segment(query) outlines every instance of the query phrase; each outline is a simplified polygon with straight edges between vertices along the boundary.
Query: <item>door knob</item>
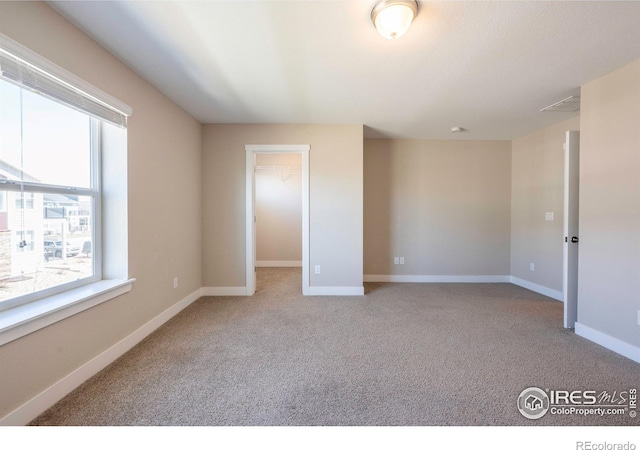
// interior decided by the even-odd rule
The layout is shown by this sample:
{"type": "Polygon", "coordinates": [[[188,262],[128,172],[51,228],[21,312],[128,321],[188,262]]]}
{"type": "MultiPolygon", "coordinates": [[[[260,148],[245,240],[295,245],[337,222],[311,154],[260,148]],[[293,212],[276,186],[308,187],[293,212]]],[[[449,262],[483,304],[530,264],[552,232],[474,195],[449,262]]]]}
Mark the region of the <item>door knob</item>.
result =
{"type": "Polygon", "coordinates": [[[571,242],[574,243],[578,243],[579,239],[578,241],[578,237],[574,236],[571,238],[571,242]]]}

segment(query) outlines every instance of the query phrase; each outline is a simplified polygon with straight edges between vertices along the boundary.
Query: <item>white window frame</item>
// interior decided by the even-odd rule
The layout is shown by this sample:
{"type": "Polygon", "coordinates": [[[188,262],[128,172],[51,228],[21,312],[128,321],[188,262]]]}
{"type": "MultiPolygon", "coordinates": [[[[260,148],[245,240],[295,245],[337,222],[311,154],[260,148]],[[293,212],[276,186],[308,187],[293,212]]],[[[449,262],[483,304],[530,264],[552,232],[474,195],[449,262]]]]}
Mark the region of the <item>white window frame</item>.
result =
{"type": "Polygon", "coordinates": [[[93,248],[92,257],[92,275],[79,279],[8,299],[0,301],[0,312],[82,286],[102,280],[102,253],[101,249],[102,235],[101,199],[102,195],[101,188],[101,122],[95,118],[90,118],[90,169],[90,188],[82,188],[60,185],[50,185],[29,181],[1,180],[0,189],[7,191],[13,191],[17,193],[15,199],[16,209],[31,210],[35,207],[35,193],[50,194],[57,194],[90,197],[92,201],[92,216],[91,239],[93,248]],[[25,208],[30,200],[31,207],[25,208]]]}
{"type": "MultiPolygon", "coordinates": [[[[94,217],[93,230],[103,237],[92,241],[95,264],[94,275],[102,273],[101,277],[96,275],[89,282],[67,283],[64,290],[58,292],[45,290],[39,292],[37,298],[0,311],[0,346],[130,291],[135,278],[130,278],[128,272],[127,217],[122,212],[127,210],[126,152],[126,132],[116,132],[110,129],[107,135],[108,148],[104,146],[105,137],[101,135],[99,126],[92,125],[92,146],[97,144],[100,151],[93,152],[92,171],[102,171],[102,176],[110,179],[87,190],[74,188],[73,195],[88,195],[93,197],[94,217]],[[104,230],[100,228],[104,218],[101,214],[105,207],[109,218],[104,230]],[[105,246],[102,250],[98,247],[104,239],[105,246]],[[105,189],[110,193],[105,203],[105,189]]],[[[18,58],[34,68],[40,76],[48,77],[48,82],[60,83],[61,88],[88,99],[95,105],[88,111],[84,105],[76,108],[96,117],[106,108],[116,116],[126,119],[133,112],[130,107],[0,33],[0,51],[18,58]]],[[[22,185],[0,179],[0,190],[8,191],[45,192],[70,194],[70,190],[65,187],[42,185],[26,182],[22,185]]],[[[100,181],[99,173],[94,173],[92,179],[100,181]]],[[[115,121],[118,125],[123,126],[123,121],[115,121]]]]}

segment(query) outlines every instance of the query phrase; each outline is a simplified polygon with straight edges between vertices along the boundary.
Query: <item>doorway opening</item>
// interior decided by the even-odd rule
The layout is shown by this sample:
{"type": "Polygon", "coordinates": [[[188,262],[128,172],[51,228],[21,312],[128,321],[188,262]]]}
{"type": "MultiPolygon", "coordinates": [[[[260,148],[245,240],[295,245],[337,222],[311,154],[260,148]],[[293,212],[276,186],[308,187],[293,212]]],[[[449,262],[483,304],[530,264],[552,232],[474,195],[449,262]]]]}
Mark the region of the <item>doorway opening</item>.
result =
{"type": "MultiPolygon", "coordinates": [[[[309,285],[309,145],[246,145],[246,281],[247,295],[253,295],[256,290],[256,266],[273,267],[279,265],[302,266],[302,294],[308,295],[309,285]],[[291,190],[296,185],[301,195],[301,209],[297,210],[299,220],[295,221],[299,229],[294,231],[301,241],[301,253],[299,246],[293,245],[282,254],[285,259],[264,259],[274,257],[273,248],[269,249],[269,245],[262,240],[259,259],[257,246],[258,240],[257,228],[258,221],[263,221],[260,225],[267,225],[269,218],[265,216],[263,203],[270,199],[282,202],[284,196],[296,196],[291,190]],[[276,192],[268,193],[261,192],[258,199],[256,195],[257,184],[272,183],[278,179],[282,185],[272,184],[276,192]],[[302,259],[290,259],[297,249],[302,259]],[[298,174],[298,181],[293,178],[295,170],[298,174]],[[260,209],[262,217],[257,217],[260,209]]],[[[283,240],[286,229],[273,228],[265,233],[283,240]]],[[[264,233],[266,227],[262,227],[260,232],[264,239],[264,233]]]]}

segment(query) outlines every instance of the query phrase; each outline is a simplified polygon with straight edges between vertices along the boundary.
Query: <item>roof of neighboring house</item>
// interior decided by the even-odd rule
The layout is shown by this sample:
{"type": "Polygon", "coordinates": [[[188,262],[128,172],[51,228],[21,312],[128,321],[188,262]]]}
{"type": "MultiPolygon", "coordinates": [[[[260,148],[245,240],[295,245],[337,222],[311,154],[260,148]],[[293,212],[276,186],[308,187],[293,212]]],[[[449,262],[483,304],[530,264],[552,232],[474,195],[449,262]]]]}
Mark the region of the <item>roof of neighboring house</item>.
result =
{"type": "Polygon", "coordinates": [[[41,181],[22,171],[21,169],[14,166],[4,161],[0,160],[0,178],[9,179],[13,181],[17,181],[21,180],[33,182],[41,181]]]}
{"type": "Polygon", "coordinates": [[[71,204],[75,205],[79,203],[78,196],[76,195],[67,195],[51,193],[45,193],[43,196],[43,200],[46,206],[46,203],[65,204],[71,204]]]}

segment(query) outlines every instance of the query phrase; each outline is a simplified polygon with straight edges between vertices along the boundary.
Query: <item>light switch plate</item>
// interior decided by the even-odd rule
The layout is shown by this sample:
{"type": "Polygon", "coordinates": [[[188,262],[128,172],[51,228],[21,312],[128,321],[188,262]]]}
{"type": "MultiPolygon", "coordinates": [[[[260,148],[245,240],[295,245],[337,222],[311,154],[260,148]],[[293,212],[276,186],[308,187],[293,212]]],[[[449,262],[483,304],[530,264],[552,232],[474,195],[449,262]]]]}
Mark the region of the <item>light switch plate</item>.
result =
{"type": "Polygon", "coordinates": [[[546,212],[545,216],[545,220],[548,221],[553,221],[554,219],[554,213],[552,212],[546,212]]]}

